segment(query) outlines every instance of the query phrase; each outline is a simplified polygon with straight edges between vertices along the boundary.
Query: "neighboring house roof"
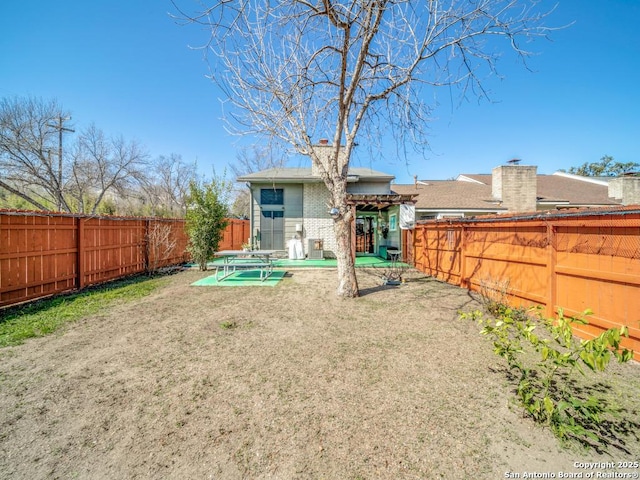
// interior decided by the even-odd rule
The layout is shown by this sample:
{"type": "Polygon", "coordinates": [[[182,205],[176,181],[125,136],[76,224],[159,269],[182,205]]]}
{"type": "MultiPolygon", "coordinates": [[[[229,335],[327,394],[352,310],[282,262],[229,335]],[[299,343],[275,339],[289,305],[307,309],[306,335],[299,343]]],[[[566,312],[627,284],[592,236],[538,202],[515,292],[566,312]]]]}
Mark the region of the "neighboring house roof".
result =
{"type": "Polygon", "coordinates": [[[415,184],[391,184],[392,191],[401,194],[418,194],[415,205],[416,209],[435,210],[463,210],[468,211],[481,210],[488,210],[492,212],[507,210],[499,206],[497,202],[492,198],[491,186],[479,183],[472,183],[453,180],[453,181],[430,180],[419,182],[415,184]]]}
{"type": "MultiPolygon", "coordinates": [[[[561,172],[557,172],[551,175],[537,174],[537,191],[538,203],[563,204],[570,206],[598,206],[619,205],[620,203],[609,197],[608,192],[607,181],[601,178],[581,177],[561,172]]],[[[488,186],[490,197],[492,178],[491,174],[463,174],[458,177],[460,181],[469,185],[476,185],[480,184],[488,186]]]]}
{"type": "MultiPolygon", "coordinates": [[[[297,183],[320,182],[321,178],[312,174],[312,169],[309,167],[305,168],[285,167],[280,168],[273,168],[237,177],[237,181],[244,182],[253,182],[257,183],[264,182],[287,183],[297,183]]],[[[357,181],[362,180],[391,182],[395,177],[391,175],[366,168],[355,167],[348,170],[349,181],[357,181]]]]}

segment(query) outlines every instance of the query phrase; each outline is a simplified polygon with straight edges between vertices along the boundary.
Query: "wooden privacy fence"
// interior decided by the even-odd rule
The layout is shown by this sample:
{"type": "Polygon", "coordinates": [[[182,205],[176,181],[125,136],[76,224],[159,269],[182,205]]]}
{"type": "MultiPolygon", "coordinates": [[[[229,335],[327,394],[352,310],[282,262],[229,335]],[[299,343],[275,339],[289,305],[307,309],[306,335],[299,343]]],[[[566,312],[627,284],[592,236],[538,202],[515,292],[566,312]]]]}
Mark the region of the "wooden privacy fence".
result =
{"type": "MultiPolygon", "coordinates": [[[[184,229],[184,220],[178,219],[100,217],[33,212],[0,211],[0,307],[65,291],[83,288],[87,286],[162,267],[186,262],[189,258],[186,248],[188,239],[184,229]]],[[[219,248],[239,248],[249,235],[248,221],[231,219],[219,248]]]]}
{"type": "Polygon", "coordinates": [[[512,304],[523,306],[543,306],[545,315],[551,319],[560,307],[569,316],[576,316],[590,308],[595,314],[588,316],[589,326],[575,325],[574,332],[582,338],[592,338],[609,328],[627,325],[631,337],[623,342],[625,346],[634,350],[636,360],[640,360],[640,208],[636,206],[614,209],[600,209],[510,217],[496,216],[449,221],[437,220],[418,224],[413,234],[413,261],[416,267],[423,272],[453,284],[498,295],[505,293],[512,304]]]}

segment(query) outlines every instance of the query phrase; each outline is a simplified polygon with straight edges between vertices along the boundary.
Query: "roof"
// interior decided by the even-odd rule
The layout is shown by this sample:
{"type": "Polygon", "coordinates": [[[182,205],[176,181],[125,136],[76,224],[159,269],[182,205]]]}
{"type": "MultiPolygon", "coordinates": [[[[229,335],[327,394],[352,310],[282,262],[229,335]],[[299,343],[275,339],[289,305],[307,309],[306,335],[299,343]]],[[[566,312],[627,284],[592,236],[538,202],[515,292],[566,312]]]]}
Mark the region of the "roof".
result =
{"type": "MultiPolygon", "coordinates": [[[[236,179],[240,182],[257,182],[300,183],[314,182],[318,182],[322,181],[320,177],[312,174],[312,169],[309,167],[283,167],[279,168],[273,168],[241,176],[236,179]]],[[[353,181],[367,180],[372,181],[388,182],[392,181],[395,177],[391,175],[366,168],[355,167],[348,170],[348,176],[352,177],[353,181]]]]}
{"type": "MultiPolygon", "coordinates": [[[[597,206],[620,205],[613,199],[609,198],[607,184],[601,178],[593,179],[589,177],[581,177],[558,172],[552,175],[537,174],[537,195],[539,203],[564,203],[570,206],[597,206]]],[[[480,184],[488,186],[491,196],[491,174],[462,174],[460,182],[469,185],[476,185],[480,184]]]]}
{"type": "Polygon", "coordinates": [[[399,194],[418,194],[415,205],[416,209],[459,210],[487,210],[493,212],[508,210],[498,205],[492,197],[491,186],[483,184],[458,181],[429,180],[415,184],[391,184],[392,191],[399,194]]]}

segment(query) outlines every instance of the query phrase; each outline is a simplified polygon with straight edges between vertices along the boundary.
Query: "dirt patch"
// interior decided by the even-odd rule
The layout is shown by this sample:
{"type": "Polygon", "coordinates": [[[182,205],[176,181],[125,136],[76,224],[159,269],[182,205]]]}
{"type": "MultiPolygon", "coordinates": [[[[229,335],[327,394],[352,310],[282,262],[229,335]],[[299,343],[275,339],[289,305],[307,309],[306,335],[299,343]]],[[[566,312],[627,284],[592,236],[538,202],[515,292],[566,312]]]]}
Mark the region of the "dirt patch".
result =
{"type": "MultiPolygon", "coordinates": [[[[62,333],[0,351],[0,478],[51,478],[356,479],[505,478],[505,472],[580,472],[574,461],[639,460],[640,448],[637,438],[620,450],[603,453],[562,450],[550,432],[534,426],[509,404],[511,387],[500,372],[489,341],[478,334],[477,324],[457,320],[457,310],[477,308],[476,302],[466,291],[417,275],[400,287],[382,287],[379,276],[363,271],[358,274],[363,297],[351,301],[335,298],[335,270],[300,270],[291,272],[277,287],[197,288],[188,285],[207,274],[190,270],[173,276],[167,285],[143,300],[116,306],[70,326],[62,333]]],[[[640,374],[637,364],[616,366],[610,375],[624,380],[637,423],[640,374]]]]}

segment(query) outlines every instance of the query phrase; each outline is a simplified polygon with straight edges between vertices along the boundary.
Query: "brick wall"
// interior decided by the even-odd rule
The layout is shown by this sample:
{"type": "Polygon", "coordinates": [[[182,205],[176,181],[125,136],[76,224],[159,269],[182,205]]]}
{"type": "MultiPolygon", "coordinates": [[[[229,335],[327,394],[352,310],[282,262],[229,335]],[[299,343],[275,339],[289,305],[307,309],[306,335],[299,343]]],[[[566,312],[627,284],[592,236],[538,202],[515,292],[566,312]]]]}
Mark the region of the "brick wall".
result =
{"type": "Polygon", "coordinates": [[[329,196],[329,192],[323,183],[310,183],[304,185],[304,207],[303,211],[304,223],[304,246],[306,254],[307,252],[307,239],[322,239],[324,243],[325,256],[332,255],[329,252],[335,251],[335,237],[333,227],[333,221],[328,212],[329,196]]]}

